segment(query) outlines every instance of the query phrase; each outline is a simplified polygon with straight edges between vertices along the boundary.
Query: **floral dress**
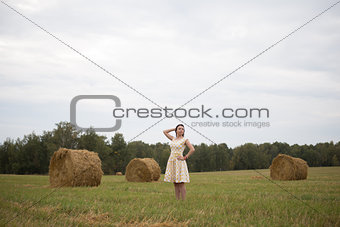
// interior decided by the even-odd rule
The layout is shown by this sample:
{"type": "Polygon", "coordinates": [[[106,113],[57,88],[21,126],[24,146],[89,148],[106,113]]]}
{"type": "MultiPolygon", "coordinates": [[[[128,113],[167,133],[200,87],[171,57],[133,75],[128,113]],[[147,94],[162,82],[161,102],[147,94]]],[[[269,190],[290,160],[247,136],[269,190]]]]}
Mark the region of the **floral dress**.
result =
{"type": "Polygon", "coordinates": [[[188,170],[186,161],[184,160],[178,160],[177,157],[182,156],[186,145],[185,144],[186,139],[184,137],[176,140],[174,137],[173,139],[170,143],[171,152],[170,156],[168,160],[165,174],[164,181],[169,182],[174,182],[178,183],[185,182],[190,182],[188,170]]]}

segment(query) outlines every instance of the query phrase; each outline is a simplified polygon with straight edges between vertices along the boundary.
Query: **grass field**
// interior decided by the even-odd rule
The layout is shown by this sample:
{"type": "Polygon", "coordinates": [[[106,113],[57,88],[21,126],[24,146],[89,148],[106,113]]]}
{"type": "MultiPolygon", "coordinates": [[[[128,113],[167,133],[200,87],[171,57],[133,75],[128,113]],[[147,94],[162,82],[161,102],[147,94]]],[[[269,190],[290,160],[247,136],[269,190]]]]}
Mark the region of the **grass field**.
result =
{"type": "MultiPolygon", "coordinates": [[[[147,183],[131,183],[126,181],[124,176],[103,176],[101,186],[90,188],[86,187],[53,189],[49,187],[48,176],[20,175],[0,175],[0,225],[3,226],[10,220],[7,226],[340,226],[340,167],[322,167],[318,168],[309,168],[308,180],[298,181],[274,181],[298,198],[295,198],[279,187],[252,170],[197,173],[190,173],[191,183],[187,184],[187,198],[184,202],[175,200],[173,184],[163,182],[164,174],[159,182],[147,183]],[[42,199],[38,204],[34,203],[42,199]]],[[[269,170],[259,170],[263,175],[269,177],[269,170]]]]}

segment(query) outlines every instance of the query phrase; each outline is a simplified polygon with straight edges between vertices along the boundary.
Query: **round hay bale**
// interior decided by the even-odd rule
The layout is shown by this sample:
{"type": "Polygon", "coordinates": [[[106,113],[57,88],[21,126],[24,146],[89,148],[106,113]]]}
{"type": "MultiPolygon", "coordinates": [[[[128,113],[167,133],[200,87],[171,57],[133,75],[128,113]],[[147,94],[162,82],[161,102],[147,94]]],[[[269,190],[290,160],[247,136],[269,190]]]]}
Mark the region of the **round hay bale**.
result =
{"type": "Polygon", "coordinates": [[[118,176],[122,176],[123,175],[122,172],[116,172],[117,177],[118,176]]]}
{"type": "Polygon", "coordinates": [[[76,150],[61,148],[54,153],[50,161],[49,170],[49,175],[50,185],[53,187],[60,187],[69,186],[73,187],[78,186],[96,186],[100,185],[103,172],[101,168],[101,161],[97,153],[84,150],[76,150]]]}
{"type": "Polygon", "coordinates": [[[127,181],[134,182],[145,182],[158,181],[161,172],[160,168],[158,164],[154,159],[150,158],[145,158],[141,159],[139,158],[135,158],[130,161],[126,168],[125,176],[126,176],[127,181]]]}
{"type": "Polygon", "coordinates": [[[288,155],[283,154],[279,154],[276,158],[274,158],[270,167],[270,175],[273,180],[299,180],[306,179],[307,177],[308,171],[308,167],[307,162],[302,159],[298,158],[295,158],[288,155]]]}

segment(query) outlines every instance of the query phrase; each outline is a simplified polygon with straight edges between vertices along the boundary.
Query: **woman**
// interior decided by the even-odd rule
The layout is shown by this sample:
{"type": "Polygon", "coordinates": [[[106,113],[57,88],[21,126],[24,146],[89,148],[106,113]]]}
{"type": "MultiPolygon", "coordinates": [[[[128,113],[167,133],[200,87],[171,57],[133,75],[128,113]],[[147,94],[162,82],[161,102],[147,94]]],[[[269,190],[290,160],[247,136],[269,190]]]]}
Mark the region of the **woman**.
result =
{"type": "Polygon", "coordinates": [[[186,193],[186,189],[184,183],[186,182],[190,182],[188,170],[187,165],[185,160],[189,158],[189,157],[195,150],[191,144],[188,139],[184,138],[184,125],[178,124],[176,128],[165,130],[163,132],[167,138],[171,140],[170,144],[171,152],[170,156],[168,160],[165,174],[164,181],[169,182],[173,182],[175,187],[175,192],[176,198],[178,201],[181,197],[185,201],[186,193]],[[186,144],[190,150],[183,158],[183,153],[186,144]],[[176,135],[176,139],[168,133],[175,130],[176,135]]]}

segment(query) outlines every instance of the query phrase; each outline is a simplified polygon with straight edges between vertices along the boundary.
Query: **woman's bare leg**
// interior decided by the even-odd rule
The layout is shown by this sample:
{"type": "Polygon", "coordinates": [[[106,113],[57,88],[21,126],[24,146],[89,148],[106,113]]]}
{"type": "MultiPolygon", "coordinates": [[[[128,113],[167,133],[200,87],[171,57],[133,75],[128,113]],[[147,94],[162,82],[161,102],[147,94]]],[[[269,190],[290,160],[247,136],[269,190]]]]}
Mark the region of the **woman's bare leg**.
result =
{"type": "Polygon", "coordinates": [[[180,192],[182,200],[185,200],[186,196],[186,188],[184,183],[180,183],[179,185],[180,189],[180,192]]]}
{"type": "Polygon", "coordinates": [[[175,189],[175,193],[177,201],[178,200],[180,199],[180,184],[176,183],[174,183],[175,189]]]}

